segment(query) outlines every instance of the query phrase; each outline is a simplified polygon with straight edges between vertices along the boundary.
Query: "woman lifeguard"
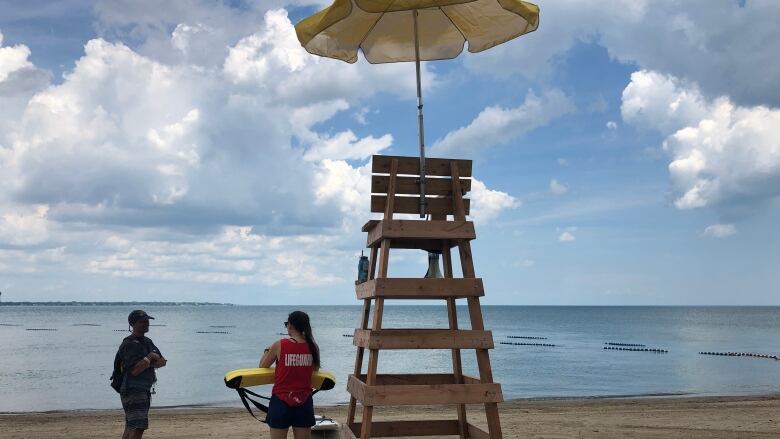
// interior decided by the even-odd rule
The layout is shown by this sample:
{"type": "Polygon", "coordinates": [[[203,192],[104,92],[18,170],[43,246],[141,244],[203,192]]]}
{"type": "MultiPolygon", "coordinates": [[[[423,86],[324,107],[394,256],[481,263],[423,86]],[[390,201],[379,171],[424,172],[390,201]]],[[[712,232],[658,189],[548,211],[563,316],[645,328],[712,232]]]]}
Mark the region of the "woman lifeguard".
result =
{"type": "Polygon", "coordinates": [[[259,364],[259,368],[267,368],[276,363],[275,379],[267,414],[266,421],[270,428],[271,439],[285,439],[291,426],[295,439],[309,439],[311,432],[311,428],[315,423],[313,405],[311,376],[313,371],[319,370],[320,362],[319,348],[314,340],[308,315],[301,311],[293,311],[284,323],[290,337],[276,341],[265,350],[259,364]]]}

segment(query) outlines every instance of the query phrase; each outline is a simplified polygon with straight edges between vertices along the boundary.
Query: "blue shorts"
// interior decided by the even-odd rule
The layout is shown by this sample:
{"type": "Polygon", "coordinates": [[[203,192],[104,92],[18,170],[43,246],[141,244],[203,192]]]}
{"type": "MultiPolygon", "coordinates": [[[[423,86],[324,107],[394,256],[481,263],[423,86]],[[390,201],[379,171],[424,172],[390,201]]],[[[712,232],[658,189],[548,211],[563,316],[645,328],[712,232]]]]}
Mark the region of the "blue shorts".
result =
{"type": "Polygon", "coordinates": [[[313,400],[310,396],[307,401],[301,405],[296,407],[291,407],[276,396],[274,394],[270,399],[266,421],[270,428],[281,429],[286,429],[290,427],[309,428],[315,425],[314,411],[313,406],[313,400]]]}

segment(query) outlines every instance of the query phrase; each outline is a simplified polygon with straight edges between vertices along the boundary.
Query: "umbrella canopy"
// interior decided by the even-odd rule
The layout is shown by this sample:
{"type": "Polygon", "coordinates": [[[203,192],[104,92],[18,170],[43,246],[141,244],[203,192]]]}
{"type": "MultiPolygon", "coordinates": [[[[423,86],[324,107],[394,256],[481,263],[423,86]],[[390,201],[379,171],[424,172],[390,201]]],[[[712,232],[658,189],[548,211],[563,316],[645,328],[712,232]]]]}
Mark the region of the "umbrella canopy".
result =
{"type": "Polygon", "coordinates": [[[299,41],[308,52],[320,56],[338,59],[350,63],[356,62],[358,49],[362,49],[368,62],[379,63],[449,59],[457,57],[463,51],[464,43],[468,40],[468,50],[473,53],[480,52],[537,29],[538,25],[539,9],[536,5],[518,0],[335,0],[331,6],[299,22],[295,27],[299,41]],[[419,56],[416,55],[415,40],[417,32],[412,32],[417,20],[419,56]],[[416,9],[417,17],[412,14],[416,9]]]}

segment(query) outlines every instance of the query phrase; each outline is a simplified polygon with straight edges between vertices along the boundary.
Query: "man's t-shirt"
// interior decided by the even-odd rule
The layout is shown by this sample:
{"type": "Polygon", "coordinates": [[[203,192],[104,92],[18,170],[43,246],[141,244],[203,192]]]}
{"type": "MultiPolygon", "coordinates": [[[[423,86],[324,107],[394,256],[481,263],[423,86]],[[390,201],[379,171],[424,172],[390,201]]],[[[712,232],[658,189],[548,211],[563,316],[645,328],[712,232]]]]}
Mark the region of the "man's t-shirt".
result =
{"type": "Polygon", "coordinates": [[[120,356],[122,360],[124,369],[126,373],[121,386],[121,393],[130,390],[138,390],[149,391],[156,380],[155,370],[151,366],[136,376],[133,376],[129,371],[151,351],[163,356],[150,338],[144,336],[138,337],[131,335],[124,339],[120,347],[120,356]]]}

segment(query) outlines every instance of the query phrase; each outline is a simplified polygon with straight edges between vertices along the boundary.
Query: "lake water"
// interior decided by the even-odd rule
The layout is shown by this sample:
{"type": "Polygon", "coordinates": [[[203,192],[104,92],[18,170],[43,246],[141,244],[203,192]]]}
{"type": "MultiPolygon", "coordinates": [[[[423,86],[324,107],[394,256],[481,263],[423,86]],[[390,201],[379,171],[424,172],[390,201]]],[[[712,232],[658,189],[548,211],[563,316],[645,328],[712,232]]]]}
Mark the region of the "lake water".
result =
{"type": "MultiPolygon", "coordinates": [[[[780,360],[699,355],[699,351],[735,351],[780,354],[780,307],[560,307],[484,306],[485,328],[492,330],[496,346],[490,356],[495,380],[501,383],[505,399],[551,397],[672,394],[723,395],[780,393],[780,360]],[[606,342],[637,344],[668,350],[666,354],[604,350],[606,342]],[[506,345],[501,342],[552,343],[555,347],[506,345]],[[539,340],[512,338],[508,336],[546,337],[539,340]]],[[[131,308],[124,306],[0,306],[0,412],[119,408],[119,396],[107,385],[116,349],[127,333],[126,317],[131,308]],[[39,328],[57,331],[31,331],[39,328]]],[[[262,350],[284,332],[283,322],[294,307],[250,306],[147,306],[146,311],[156,318],[148,334],[168,359],[168,367],[159,370],[154,406],[203,405],[241,406],[235,392],[224,387],[223,374],[237,368],[256,367],[262,350]],[[200,333],[196,331],[221,331],[229,334],[200,333]]],[[[315,395],[316,404],[347,403],[346,378],[352,371],[356,349],[349,337],[360,323],[360,306],[301,307],[310,314],[316,339],[321,347],[323,368],[336,374],[337,388],[315,395]]],[[[379,373],[451,372],[450,351],[381,351],[379,373]]],[[[446,328],[448,320],[445,306],[385,306],[384,327],[446,328]]],[[[470,376],[478,376],[474,351],[463,351],[464,371],[470,376]]],[[[466,307],[458,307],[461,328],[468,328],[466,307]]],[[[268,394],[271,386],[257,388],[268,394]]]]}

